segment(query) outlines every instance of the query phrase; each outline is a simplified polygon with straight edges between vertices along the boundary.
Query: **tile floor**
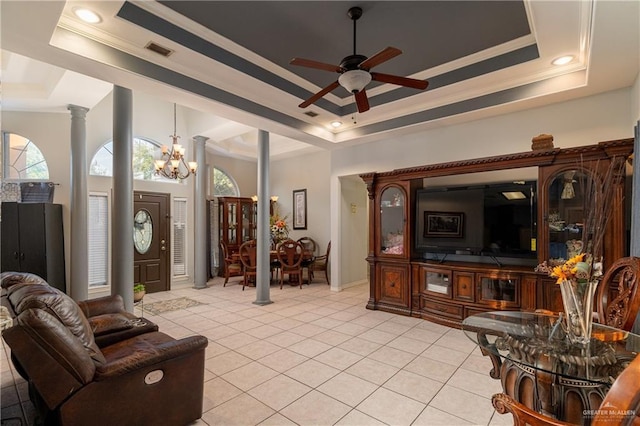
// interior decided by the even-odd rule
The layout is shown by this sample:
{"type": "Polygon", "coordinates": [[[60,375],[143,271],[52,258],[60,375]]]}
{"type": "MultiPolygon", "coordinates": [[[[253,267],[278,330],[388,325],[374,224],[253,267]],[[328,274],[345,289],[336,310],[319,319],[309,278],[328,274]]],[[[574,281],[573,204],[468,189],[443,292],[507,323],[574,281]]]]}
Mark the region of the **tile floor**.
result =
{"type": "MultiPolygon", "coordinates": [[[[272,305],[255,306],[255,289],[242,291],[237,279],[222,287],[222,280],[215,278],[204,291],[188,287],[145,296],[145,303],[182,297],[198,300],[202,305],[153,316],[145,311],[145,316],[159,325],[160,330],[176,338],[196,334],[207,336],[210,342],[206,352],[203,416],[196,425],[511,425],[511,417],[495,413],[490,401],[491,395],[502,390],[499,381],[489,378],[491,363],[461,331],[418,319],[365,309],[369,290],[368,284],[333,293],[321,280],[304,287],[271,288],[272,305]]],[[[26,384],[10,365],[7,345],[3,345],[1,368],[1,425],[20,424],[15,418],[23,418],[23,424],[33,424],[33,408],[28,399],[26,384]]]]}

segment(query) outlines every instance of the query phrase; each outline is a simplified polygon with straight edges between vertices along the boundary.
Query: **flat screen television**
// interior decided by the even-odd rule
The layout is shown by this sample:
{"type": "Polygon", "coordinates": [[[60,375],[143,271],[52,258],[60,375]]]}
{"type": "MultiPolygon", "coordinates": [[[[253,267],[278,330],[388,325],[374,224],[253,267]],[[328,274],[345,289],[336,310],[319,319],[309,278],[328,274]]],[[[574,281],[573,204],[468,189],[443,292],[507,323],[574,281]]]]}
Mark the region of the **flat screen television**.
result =
{"type": "Polygon", "coordinates": [[[536,241],[536,181],[531,181],[495,183],[469,186],[426,188],[417,191],[415,248],[427,259],[442,261],[451,260],[517,265],[535,266],[537,262],[536,241]]]}

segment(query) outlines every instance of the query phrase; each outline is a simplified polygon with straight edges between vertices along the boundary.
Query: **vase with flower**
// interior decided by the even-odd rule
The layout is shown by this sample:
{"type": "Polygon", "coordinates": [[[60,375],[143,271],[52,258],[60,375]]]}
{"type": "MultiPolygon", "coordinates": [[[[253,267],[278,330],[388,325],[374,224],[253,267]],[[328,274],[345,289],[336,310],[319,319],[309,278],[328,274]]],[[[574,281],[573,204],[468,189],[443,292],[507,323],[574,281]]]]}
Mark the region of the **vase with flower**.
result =
{"type": "Polygon", "coordinates": [[[279,212],[275,211],[273,215],[271,215],[270,220],[270,237],[272,248],[275,249],[277,245],[288,238],[289,232],[289,227],[287,223],[287,216],[280,216],[279,212]]]}

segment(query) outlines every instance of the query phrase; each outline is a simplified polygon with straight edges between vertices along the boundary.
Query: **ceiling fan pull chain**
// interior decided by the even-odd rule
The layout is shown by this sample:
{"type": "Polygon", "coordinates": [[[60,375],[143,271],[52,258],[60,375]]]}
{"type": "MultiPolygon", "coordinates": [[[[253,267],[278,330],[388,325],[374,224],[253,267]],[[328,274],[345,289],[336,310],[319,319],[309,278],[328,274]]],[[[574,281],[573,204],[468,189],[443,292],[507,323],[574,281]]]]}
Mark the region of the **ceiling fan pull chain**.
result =
{"type": "Polygon", "coordinates": [[[356,34],[357,34],[356,29],[356,25],[357,19],[353,19],[353,55],[356,55],[356,34]]]}

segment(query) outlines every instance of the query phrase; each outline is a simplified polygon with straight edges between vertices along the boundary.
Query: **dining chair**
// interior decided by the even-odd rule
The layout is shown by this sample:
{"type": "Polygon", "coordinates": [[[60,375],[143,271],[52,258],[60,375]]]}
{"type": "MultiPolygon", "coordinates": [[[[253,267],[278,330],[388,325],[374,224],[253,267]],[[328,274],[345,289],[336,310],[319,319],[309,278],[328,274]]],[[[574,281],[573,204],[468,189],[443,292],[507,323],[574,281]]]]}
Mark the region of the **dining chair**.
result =
{"type": "Polygon", "coordinates": [[[328,269],[330,252],[331,248],[331,241],[329,241],[325,254],[321,256],[316,256],[312,262],[309,267],[310,281],[314,278],[314,272],[318,271],[322,271],[325,273],[325,277],[328,285],[330,285],[330,275],[328,269]]]}
{"type": "Polygon", "coordinates": [[[226,243],[224,241],[220,241],[220,249],[222,254],[224,265],[223,264],[225,278],[223,286],[224,288],[230,277],[231,276],[237,276],[242,274],[242,265],[240,261],[233,259],[231,255],[228,250],[226,243]]]}
{"type": "Polygon", "coordinates": [[[605,273],[596,291],[595,298],[596,302],[597,322],[627,331],[631,331],[640,308],[638,289],[640,278],[640,257],[623,257],[612,264],[605,273]]]}
{"type": "MultiPolygon", "coordinates": [[[[620,374],[613,383],[599,407],[594,410],[594,416],[590,426],[609,426],[613,425],[622,426],[640,425],[640,357],[637,356],[620,374]]],[[[535,426],[543,425],[548,426],[568,426],[574,424],[558,420],[537,412],[516,401],[511,397],[503,393],[493,394],[492,403],[499,414],[511,413],[513,417],[513,425],[518,426],[530,425],[535,426]]]]}
{"type": "Polygon", "coordinates": [[[288,274],[290,282],[294,276],[297,280],[301,289],[302,287],[302,273],[303,247],[299,242],[292,240],[286,240],[279,245],[277,249],[277,256],[280,263],[280,288],[283,289],[284,275],[288,274]]]}
{"type": "Polygon", "coordinates": [[[257,276],[257,248],[255,240],[250,240],[245,242],[240,246],[239,251],[240,260],[243,266],[244,273],[244,277],[242,289],[244,291],[245,286],[249,286],[252,281],[255,284],[257,276]]]}
{"type": "Polygon", "coordinates": [[[312,282],[311,281],[311,272],[309,268],[313,262],[315,258],[317,246],[316,242],[310,237],[306,236],[298,239],[297,241],[303,246],[304,251],[304,255],[301,266],[304,272],[305,268],[307,271],[308,283],[312,282]]]}

